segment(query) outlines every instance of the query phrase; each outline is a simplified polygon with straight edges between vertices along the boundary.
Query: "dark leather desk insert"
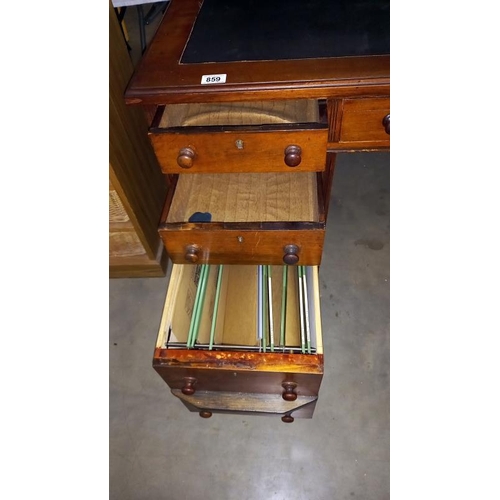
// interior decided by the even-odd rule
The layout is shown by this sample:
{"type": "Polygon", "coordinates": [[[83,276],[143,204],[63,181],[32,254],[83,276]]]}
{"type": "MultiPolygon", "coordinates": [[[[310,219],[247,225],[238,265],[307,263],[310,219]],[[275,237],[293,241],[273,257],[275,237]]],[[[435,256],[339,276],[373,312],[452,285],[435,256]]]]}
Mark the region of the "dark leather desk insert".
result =
{"type": "Polygon", "coordinates": [[[243,0],[229,2],[225,0],[204,0],[199,14],[181,60],[184,64],[214,62],[302,59],[328,57],[379,55],[389,54],[390,13],[388,0],[243,0]]]}

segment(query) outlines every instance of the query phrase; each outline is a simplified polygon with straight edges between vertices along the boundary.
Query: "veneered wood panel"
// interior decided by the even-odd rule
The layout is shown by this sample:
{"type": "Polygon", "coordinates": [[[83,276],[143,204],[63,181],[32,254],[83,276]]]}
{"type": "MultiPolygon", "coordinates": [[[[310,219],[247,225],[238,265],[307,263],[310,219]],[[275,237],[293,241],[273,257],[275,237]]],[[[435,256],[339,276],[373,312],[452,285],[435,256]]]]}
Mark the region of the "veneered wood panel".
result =
{"type": "Polygon", "coordinates": [[[346,99],[330,104],[330,128],[328,150],[355,150],[388,149],[390,145],[390,136],[386,132],[382,122],[385,116],[390,113],[390,98],[367,98],[363,99],[346,99]]]}
{"type": "Polygon", "coordinates": [[[283,390],[282,382],[297,382],[296,394],[311,396],[317,396],[323,375],[323,355],[318,354],[314,355],[299,354],[210,351],[179,349],[162,349],[156,348],[154,356],[153,367],[172,389],[181,389],[185,384],[184,377],[192,377],[196,379],[195,390],[216,390],[238,392],[249,392],[273,394],[282,394],[283,390]]]}
{"type": "MultiPolygon", "coordinates": [[[[284,369],[280,372],[274,372],[231,370],[209,369],[194,369],[174,367],[154,364],[154,368],[171,389],[182,389],[185,384],[185,377],[194,377],[197,381],[195,385],[196,390],[205,391],[214,391],[245,392],[275,394],[282,394],[284,390],[281,384],[286,381],[297,383],[297,394],[308,396],[317,396],[322,378],[322,373],[313,373],[307,374],[284,371],[286,360],[282,358],[284,369]]],[[[317,363],[317,359],[310,359],[312,365],[317,363]]],[[[308,355],[309,358],[315,358],[317,355],[308,355]]]]}
{"type": "Polygon", "coordinates": [[[343,116],[340,137],[340,142],[389,142],[389,136],[386,132],[382,123],[383,118],[390,113],[390,104],[389,99],[345,99],[343,106],[343,116]]]}
{"type": "Polygon", "coordinates": [[[313,130],[309,129],[301,130],[269,131],[261,130],[251,132],[247,131],[221,131],[213,132],[205,131],[189,133],[151,133],[150,137],[158,160],[164,173],[171,173],[176,174],[229,172],[233,173],[256,172],[287,172],[322,171],[325,167],[325,155],[327,140],[327,128],[313,130]],[[285,149],[292,144],[301,147],[301,163],[295,167],[288,167],[285,162],[285,149]],[[176,161],[181,149],[190,147],[196,154],[191,168],[181,168],[176,161]],[[242,144],[241,149],[237,145],[242,144]]]}
{"type": "Polygon", "coordinates": [[[175,264],[187,264],[192,263],[185,258],[188,246],[197,246],[198,264],[264,264],[283,265],[284,245],[297,245],[299,248],[297,265],[319,265],[321,261],[325,230],[317,228],[296,230],[256,229],[245,229],[243,224],[240,229],[235,230],[227,229],[185,230],[166,229],[162,227],[159,231],[170,258],[175,264]]]}

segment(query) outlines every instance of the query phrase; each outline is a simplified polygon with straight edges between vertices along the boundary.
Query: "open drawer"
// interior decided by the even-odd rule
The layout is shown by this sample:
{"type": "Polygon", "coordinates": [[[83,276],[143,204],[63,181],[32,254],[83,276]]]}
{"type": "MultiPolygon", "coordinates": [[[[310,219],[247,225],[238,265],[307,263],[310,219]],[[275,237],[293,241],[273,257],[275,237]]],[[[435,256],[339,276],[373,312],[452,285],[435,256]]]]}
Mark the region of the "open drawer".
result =
{"type": "Polygon", "coordinates": [[[192,411],[208,412],[217,411],[273,413],[310,417],[316,401],[323,373],[323,353],[318,273],[318,267],[304,267],[302,277],[297,267],[283,266],[186,266],[174,265],[171,276],[152,365],[178,398],[192,411]],[[268,272],[262,280],[263,267],[268,267],[268,272]],[[203,267],[207,275],[203,278],[203,267]]]}
{"type": "Polygon", "coordinates": [[[203,174],[178,177],[172,182],[160,223],[159,233],[173,263],[224,264],[283,264],[320,265],[325,229],[324,188],[322,174],[311,172],[297,173],[225,174],[203,174]]]}
{"type": "Polygon", "coordinates": [[[202,104],[179,104],[159,107],[151,125],[149,135],[159,163],[164,173],[268,172],[305,171],[324,171],[328,129],[326,118],[326,106],[316,100],[299,100],[202,104]]]}

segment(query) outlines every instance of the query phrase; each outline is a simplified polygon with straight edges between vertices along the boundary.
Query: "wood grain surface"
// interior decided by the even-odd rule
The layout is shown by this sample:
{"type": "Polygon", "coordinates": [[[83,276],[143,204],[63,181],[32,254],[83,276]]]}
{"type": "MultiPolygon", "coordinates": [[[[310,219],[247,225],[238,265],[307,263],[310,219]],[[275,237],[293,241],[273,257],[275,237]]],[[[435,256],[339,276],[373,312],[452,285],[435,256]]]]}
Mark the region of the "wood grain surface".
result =
{"type": "Polygon", "coordinates": [[[329,108],[330,129],[327,149],[340,151],[361,150],[375,150],[388,149],[390,145],[390,136],[386,133],[383,123],[384,117],[390,113],[390,98],[364,98],[357,99],[330,100],[328,104],[329,108]]]}

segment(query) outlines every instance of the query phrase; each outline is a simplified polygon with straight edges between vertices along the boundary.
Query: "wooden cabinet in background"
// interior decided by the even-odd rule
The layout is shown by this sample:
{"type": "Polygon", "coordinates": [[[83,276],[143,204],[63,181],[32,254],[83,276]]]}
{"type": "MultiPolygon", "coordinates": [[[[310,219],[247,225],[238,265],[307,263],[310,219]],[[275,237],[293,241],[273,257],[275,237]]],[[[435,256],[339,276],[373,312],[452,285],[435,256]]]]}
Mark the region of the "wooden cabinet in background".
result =
{"type": "Polygon", "coordinates": [[[115,14],[110,4],[109,93],[109,274],[111,278],[122,277],[162,276],[166,273],[167,256],[157,230],[167,191],[166,179],[162,174],[147,135],[148,123],[143,110],[125,105],[123,98],[124,90],[134,70],[115,14]]]}

